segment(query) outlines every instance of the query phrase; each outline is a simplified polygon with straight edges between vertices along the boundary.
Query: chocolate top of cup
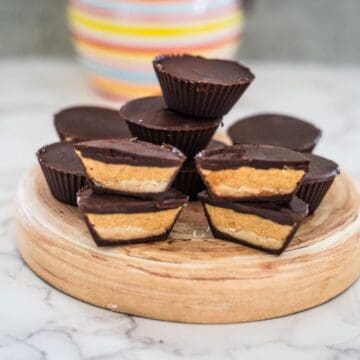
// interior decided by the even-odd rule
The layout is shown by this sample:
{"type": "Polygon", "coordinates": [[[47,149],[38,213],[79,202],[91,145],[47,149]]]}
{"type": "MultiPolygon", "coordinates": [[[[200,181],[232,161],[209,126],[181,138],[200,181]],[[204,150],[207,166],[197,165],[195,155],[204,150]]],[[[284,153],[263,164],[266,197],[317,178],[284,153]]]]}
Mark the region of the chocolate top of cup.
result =
{"type": "Polygon", "coordinates": [[[144,199],[128,196],[102,194],[100,195],[95,193],[89,188],[84,188],[78,192],[78,205],[81,210],[86,213],[108,214],[115,213],[137,213],[157,211],[172,209],[182,206],[186,203],[188,199],[187,196],[173,189],[158,195],[156,197],[149,199],[144,199]]]}
{"type": "Polygon", "coordinates": [[[227,86],[231,85],[244,84],[251,82],[255,77],[248,68],[235,61],[215,59],[208,59],[198,56],[185,55],[161,55],[156,57],[153,62],[154,66],[156,70],[166,72],[180,79],[189,81],[215,84],[227,86]]]}
{"type": "Polygon", "coordinates": [[[222,118],[209,119],[205,118],[201,119],[180,114],[167,108],[162,97],[160,96],[154,96],[150,97],[146,97],[137,99],[126,103],[120,110],[120,115],[126,120],[149,128],[161,130],[188,131],[186,130],[203,130],[213,128],[219,124],[222,118]]]}
{"type": "Polygon", "coordinates": [[[234,202],[217,198],[210,195],[208,191],[204,191],[198,194],[199,199],[204,202],[216,206],[227,208],[244,213],[248,213],[272,220],[285,225],[289,224],[290,225],[305,218],[308,212],[308,205],[298,197],[294,196],[290,202],[280,203],[282,202],[251,203],[243,202],[234,202]]]}
{"type": "Polygon", "coordinates": [[[310,161],[309,166],[309,171],[306,175],[304,179],[305,184],[313,183],[327,180],[333,178],[340,173],[339,165],[333,161],[317,155],[311,154],[304,154],[309,161],[310,161]]]}
{"type": "Polygon", "coordinates": [[[284,148],[266,145],[261,145],[249,144],[247,145],[236,145],[202,151],[195,157],[197,165],[203,168],[214,170],[219,170],[227,168],[236,168],[242,166],[246,166],[265,169],[272,168],[283,168],[284,166],[299,169],[308,170],[308,160],[303,154],[284,148]]]}
{"type": "Polygon", "coordinates": [[[179,150],[173,146],[169,145],[156,145],[133,138],[131,139],[109,139],[88,141],[75,144],[75,149],[80,151],[82,156],[91,158],[100,161],[108,163],[123,163],[138,166],[149,166],[164,167],[179,166],[186,160],[186,156],[179,150]]]}
{"type": "Polygon", "coordinates": [[[56,170],[62,171],[68,173],[78,175],[84,175],[84,173],[81,162],[75,153],[74,148],[72,143],[68,142],[58,142],[48,145],[44,146],[37,151],[36,155],[40,164],[44,164],[56,170]]]}
{"type": "Polygon", "coordinates": [[[321,137],[321,131],[313,125],[307,122],[294,117],[280,114],[259,114],[244,118],[239,120],[228,129],[228,134],[234,144],[261,144],[285,147],[297,151],[311,151],[321,137]]]}
{"type": "Polygon", "coordinates": [[[128,138],[132,136],[127,125],[120,116],[117,110],[93,106],[78,106],[65,109],[55,114],[54,119],[55,127],[62,140],[77,141],[84,141],[97,139],[118,138],[128,138]]]}

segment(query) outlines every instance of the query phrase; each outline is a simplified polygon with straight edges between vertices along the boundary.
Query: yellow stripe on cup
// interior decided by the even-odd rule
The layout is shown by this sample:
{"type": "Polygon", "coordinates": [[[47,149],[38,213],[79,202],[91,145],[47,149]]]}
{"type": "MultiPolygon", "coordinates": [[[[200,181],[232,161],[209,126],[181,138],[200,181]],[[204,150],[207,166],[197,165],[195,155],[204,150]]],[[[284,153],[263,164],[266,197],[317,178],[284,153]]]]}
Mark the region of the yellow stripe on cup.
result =
{"type": "Polygon", "coordinates": [[[68,8],[68,15],[71,22],[97,31],[101,31],[114,34],[124,34],[136,36],[152,37],[153,36],[166,37],[186,35],[192,36],[197,34],[220,30],[221,29],[232,26],[238,26],[243,21],[243,17],[241,11],[236,11],[224,17],[219,20],[211,21],[199,24],[192,24],[188,26],[181,25],[177,26],[170,26],[164,27],[153,25],[144,26],[140,24],[121,24],[118,22],[105,21],[93,16],[86,15],[72,8],[68,8]]]}

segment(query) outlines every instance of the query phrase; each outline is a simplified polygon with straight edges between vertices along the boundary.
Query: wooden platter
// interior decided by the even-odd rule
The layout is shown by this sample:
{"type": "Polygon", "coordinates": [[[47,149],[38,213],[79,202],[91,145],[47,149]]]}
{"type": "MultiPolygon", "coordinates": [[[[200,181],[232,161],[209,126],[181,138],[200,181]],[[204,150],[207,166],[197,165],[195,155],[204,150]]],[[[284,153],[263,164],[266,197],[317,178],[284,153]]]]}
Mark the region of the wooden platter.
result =
{"type": "Polygon", "coordinates": [[[357,280],[360,274],[360,238],[359,193],[347,175],[339,175],[317,213],[302,226],[288,250],[279,257],[262,253],[239,245],[214,239],[209,231],[200,203],[193,203],[183,211],[168,241],[158,243],[109,248],[98,248],[93,242],[77,209],[60,203],[52,198],[39,168],[35,166],[24,178],[20,185],[16,200],[16,238],[19,251],[30,268],[48,283],[68,294],[89,303],[112,310],[162,320],[197,323],[231,323],[265,319],[293,313],[318,305],[341,293],[357,280]]]}

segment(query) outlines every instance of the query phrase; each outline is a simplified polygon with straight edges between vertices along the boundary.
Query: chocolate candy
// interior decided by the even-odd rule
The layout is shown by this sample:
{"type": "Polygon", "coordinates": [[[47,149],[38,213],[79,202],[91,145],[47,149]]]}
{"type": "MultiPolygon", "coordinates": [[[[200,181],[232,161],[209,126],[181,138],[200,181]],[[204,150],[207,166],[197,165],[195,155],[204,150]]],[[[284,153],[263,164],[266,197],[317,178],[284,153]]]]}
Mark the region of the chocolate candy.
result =
{"type": "Polygon", "coordinates": [[[308,207],[306,203],[296,197],[287,203],[258,203],[236,202],[227,201],[212,197],[206,190],[198,195],[203,204],[204,210],[214,236],[219,239],[232,241],[273,254],[280,254],[285,250],[302,222],[307,215],[308,207]]]}
{"type": "Polygon", "coordinates": [[[104,194],[100,195],[95,193],[87,187],[78,193],[78,205],[84,216],[87,225],[96,244],[100,246],[117,245],[122,245],[153,241],[166,240],[171,231],[176,219],[187,202],[186,196],[174,190],[163,193],[157,197],[152,199],[142,199],[128,196],[104,194]]]}
{"type": "Polygon", "coordinates": [[[76,206],[76,194],[86,183],[84,172],[80,161],[76,155],[72,143],[64,143],[58,142],[43,147],[37,151],[36,155],[52,195],[58,200],[68,205],[76,206]]]}
{"type": "MultiPolygon", "coordinates": [[[[205,189],[205,186],[196,168],[195,161],[191,160],[184,163],[177,176],[173,184],[173,187],[183,193],[188,195],[190,201],[198,200],[198,193],[205,189]]],[[[211,140],[206,149],[212,149],[225,146],[225,144],[219,141],[215,140],[211,140]]]]}
{"type": "Polygon", "coordinates": [[[127,123],[133,135],[137,137],[141,140],[161,145],[162,143],[173,145],[182,151],[189,158],[194,157],[198,152],[206,147],[221,122],[221,118],[211,119],[203,119],[200,121],[195,118],[182,115],[166,108],[163,98],[154,96],[155,97],[147,97],[134,100],[127,103],[119,110],[122,117],[127,123]]]}
{"type": "Polygon", "coordinates": [[[287,201],[291,199],[295,193],[308,170],[309,161],[301,154],[288,149],[264,145],[236,145],[210,150],[205,150],[199,153],[195,159],[198,170],[203,179],[205,184],[212,195],[223,199],[227,199],[239,201],[287,201]]]}
{"type": "Polygon", "coordinates": [[[207,59],[198,56],[184,55],[162,55],[154,58],[153,65],[159,81],[165,101],[168,107],[181,113],[197,117],[219,117],[225,115],[231,109],[248,87],[255,77],[248,68],[238,63],[233,61],[213,59],[207,59]]]}
{"type": "Polygon", "coordinates": [[[142,196],[146,196],[167,191],[171,185],[186,158],[183,153],[174,147],[169,145],[156,145],[138,140],[134,138],[132,139],[122,139],[94,140],[75,144],[76,153],[80,158],[90,185],[95,192],[115,193],[142,196]]]}
{"type": "Polygon", "coordinates": [[[325,158],[312,154],[306,154],[307,159],[310,161],[309,167],[309,171],[305,177],[303,182],[297,192],[297,196],[304,201],[309,204],[309,214],[313,214],[320,204],[331,186],[335,178],[340,172],[338,164],[325,158]]]}
{"type": "Polygon", "coordinates": [[[234,144],[260,144],[278,146],[283,147],[302,152],[311,152],[321,137],[321,131],[313,125],[297,118],[280,114],[259,114],[241,119],[234,123],[228,130],[228,134],[234,144]]]}
{"type": "Polygon", "coordinates": [[[173,184],[173,187],[183,193],[188,195],[190,201],[198,200],[198,196],[197,196],[199,192],[205,189],[205,186],[198,172],[197,171],[196,166],[194,161],[190,161],[185,163],[180,170],[173,184]]]}
{"type": "Polygon", "coordinates": [[[127,125],[120,116],[118,111],[106,108],[93,106],[77,106],[62,110],[54,115],[54,125],[62,141],[72,141],[76,142],[99,139],[120,138],[119,139],[132,137],[127,125]]]}

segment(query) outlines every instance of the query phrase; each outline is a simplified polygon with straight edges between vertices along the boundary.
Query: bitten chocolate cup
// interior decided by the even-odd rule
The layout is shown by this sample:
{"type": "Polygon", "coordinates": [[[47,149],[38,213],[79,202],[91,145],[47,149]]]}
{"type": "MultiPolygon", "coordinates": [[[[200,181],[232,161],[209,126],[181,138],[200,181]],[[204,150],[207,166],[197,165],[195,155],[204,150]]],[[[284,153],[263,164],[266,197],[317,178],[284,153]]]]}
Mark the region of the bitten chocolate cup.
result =
{"type": "Polygon", "coordinates": [[[197,168],[207,188],[212,195],[216,197],[233,201],[252,201],[256,202],[277,201],[283,202],[290,201],[295,194],[308,171],[309,161],[303,154],[284,148],[265,145],[234,145],[224,147],[201,151],[195,158],[197,168]]]}
{"type": "Polygon", "coordinates": [[[250,69],[238,63],[233,61],[213,59],[206,59],[202,57],[188,55],[164,55],[158,56],[153,60],[153,65],[160,84],[165,101],[168,107],[184,114],[200,118],[211,118],[220,117],[229,112],[255,78],[250,69]]]}
{"type": "Polygon", "coordinates": [[[122,195],[106,194],[99,195],[95,193],[89,188],[84,188],[78,194],[78,204],[90,232],[94,240],[98,246],[123,245],[166,240],[170,233],[181,211],[188,201],[186,196],[174,190],[163,193],[159,197],[144,199],[122,195]]]}
{"type": "Polygon", "coordinates": [[[178,172],[186,159],[183,153],[176,148],[170,145],[156,145],[133,138],[131,139],[113,139],[95,140],[78,143],[74,145],[75,151],[82,163],[90,187],[97,193],[115,193],[126,195],[141,197],[147,197],[162,193],[169,190],[178,172]]]}
{"type": "Polygon", "coordinates": [[[309,165],[309,171],[305,177],[303,182],[296,194],[302,200],[309,204],[309,215],[313,214],[319,206],[330,188],[335,178],[340,172],[338,165],[334,162],[325,158],[312,154],[306,154],[306,156],[310,162],[309,165]]]}
{"type": "Polygon", "coordinates": [[[227,201],[212,197],[206,190],[198,195],[203,204],[204,210],[214,237],[239,243],[243,245],[267,252],[273,254],[281,254],[287,247],[306,216],[308,211],[308,205],[303,201],[295,197],[289,203],[257,203],[235,202],[227,201]]]}
{"type": "Polygon", "coordinates": [[[119,111],[107,108],[94,106],[77,106],[61,110],[54,115],[54,125],[59,136],[62,141],[67,141],[76,142],[100,139],[116,139],[130,138],[131,134],[125,121],[120,118],[119,111]]]}
{"type": "Polygon", "coordinates": [[[183,152],[188,158],[192,158],[201,150],[207,146],[221,122],[222,118],[208,119],[204,119],[200,121],[191,117],[180,114],[168,109],[165,104],[162,97],[158,96],[148,97],[133,100],[125,104],[120,110],[120,115],[127,123],[132,134],[141,140],[160,145],[167,144],[174,146],[183,152]]]}
{"type": "Polygon", "coordinates": [[[61,143],[59,142],[42,147],[36,154],[50,191],[54,198],[63,203],[74,206],[77,206],[76,196],[77,192],[87,183],[81,163],[75,153],[72,143],[68,142],[61,143]]]}

